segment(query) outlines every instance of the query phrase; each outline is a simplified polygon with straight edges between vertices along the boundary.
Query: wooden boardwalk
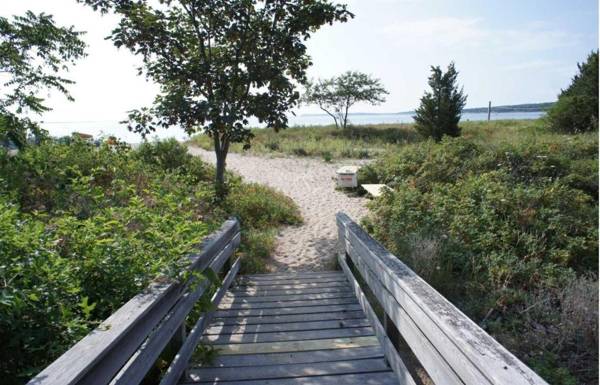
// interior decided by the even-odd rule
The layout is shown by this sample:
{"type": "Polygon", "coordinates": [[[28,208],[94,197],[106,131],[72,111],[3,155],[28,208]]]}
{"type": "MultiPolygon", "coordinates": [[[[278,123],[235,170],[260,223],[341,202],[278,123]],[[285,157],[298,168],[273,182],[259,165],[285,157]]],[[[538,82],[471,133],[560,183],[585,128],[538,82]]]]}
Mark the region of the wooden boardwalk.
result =
{"type": "Polygon", "coordinates": [[[548,385],[545,381],[501,345],[343,213],[337,215],[339,246],[337,260],[340,271],[310,273],[249,275],[238,277],[242,262],[236,251],[241,239],[240,225],[236,219],[227,220],[220,229],[205,239],[197,252],[188,256],[187,272],[176,279],[156,281],[126,303],[85,337],[31,380],[28,385],[135,385],[150,379],[160,385],[194,384],[251,385],[360,385],[389,384],[414,385],[424,372],[428,383],[439,385],[548,385]],[[200,364],[194,355],[199,343],[217,348],[218,353],[212,362],[200,364]],[[408,369],[399,353],[408,354],[412,370],[408,369]],[[204,310],[198,315],[194,309],[199,300],[204,310]],[[415,367],[419,368],[419,378],[414,378],[415,367]]]}
{"type": "Polygon", "coordinates": [[[210,366],[190,366],[187,379],[180,383],[222,384],[226,385],[241,384],[247,385],[262,384],[398,384],[397,379],[384,358],[384,352],[349,283],[343,272],[333,272],[254,275],[240,277],[236,286],[230,289],[221,302],[212,322],[204,333],[203,342],[218,349],[218,356],[210,366]]]}

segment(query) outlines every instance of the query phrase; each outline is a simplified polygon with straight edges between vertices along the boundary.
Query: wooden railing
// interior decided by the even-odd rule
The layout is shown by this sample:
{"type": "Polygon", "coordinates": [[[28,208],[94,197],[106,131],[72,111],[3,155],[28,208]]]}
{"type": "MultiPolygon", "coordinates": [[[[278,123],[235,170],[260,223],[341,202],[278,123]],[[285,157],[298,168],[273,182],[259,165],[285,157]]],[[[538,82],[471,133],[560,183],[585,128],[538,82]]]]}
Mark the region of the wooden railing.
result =
{"type": "MultiPolygon", "coordinates": [[[[144,291],[131,299],[95,329],[30,381],[28,385],[53,385],[138,384],[142,381],[169,343],[174,344],[178,351],[161,381],[160,385],[171,385],[178,382],[185,370],[192,354],[212,316],[210,311],[202,314],[188,334],[185,324],[186,318],[197,302],[211,286],[211,280],[189,273],[189,278],[178,282],[155,282],[144,291]]],[[[228,263],[240,241],[240,227],[236,218],[225,222],[221,228],[203,241],[200,247],[200,252],[189,256],[189,272],[203,272],[209,269],[218,274],[225,264],[229,268],[220,287],[211,298],[213,304],[218,305],[240,268],[239,257],[232,263],[228,263]]]]}
{"type": "Polygon", "coordinates": [[[397,375],[401,384],[416,384],[398,352],[392,331],[399,333],[421,365],[435,384],[501,385],[548,385],[545,381],[495,340],[404,264],[370,236],[345,214],[337,213],[337,220],[340,249],[338,262],[348,277],[367,316],[371,322],[384,350],[386,358],[397,375]],[[383,324],[379,319],[358,282],[366,285],[379,306],[383,309],[383,324]],[[361,276],[355,277],[350,266],[361,276]]]}

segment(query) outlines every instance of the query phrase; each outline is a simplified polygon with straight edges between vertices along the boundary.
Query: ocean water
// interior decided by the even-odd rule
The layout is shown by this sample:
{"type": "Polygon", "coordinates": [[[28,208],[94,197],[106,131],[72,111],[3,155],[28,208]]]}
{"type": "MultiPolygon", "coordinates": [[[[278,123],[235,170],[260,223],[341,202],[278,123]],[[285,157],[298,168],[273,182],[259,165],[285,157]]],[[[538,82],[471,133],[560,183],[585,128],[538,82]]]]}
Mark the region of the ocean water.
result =
{"type": "MultiPolygon", "coordinates": [[[[94,135],[94,137],[113,136],[130,143],[138,143],[142,140],[140,135],[128,131],[125,125],[120,124],[116,121],[82,121],[78,122],[43,122],[40,126],[49,131],[50,135],[58,137],[69,135],[73,132],[79,132],[94,135]]],[[[395,114],[349,114],[350,123],[359,125],[366,124],[380,124],[409,123],[413,121],[412,114],[408,113],[399,113],[395,114]]],[[[289,127],[302,126],[329,125],[333,124],[332,118],[324,114],[308,114],[304,115],[289,116],[289,127]]],[[[535,112],[513,112],[491,113],[491,120],[519,119],[536,119],[544,115],[544,112],[537,111],[535,112]]],[[[154,133],[149,137],[163,139],[172,137],[183,141],[190,137],[181,129],[177,127],[172,128],[160,130],[154,133]]],[[[487,113],[464,113],[461,121],[476,121],[487,120],[487,113]]],[[[262,126],[255,120],[251,120],[249,126],[254,127],[262,126]]]]}

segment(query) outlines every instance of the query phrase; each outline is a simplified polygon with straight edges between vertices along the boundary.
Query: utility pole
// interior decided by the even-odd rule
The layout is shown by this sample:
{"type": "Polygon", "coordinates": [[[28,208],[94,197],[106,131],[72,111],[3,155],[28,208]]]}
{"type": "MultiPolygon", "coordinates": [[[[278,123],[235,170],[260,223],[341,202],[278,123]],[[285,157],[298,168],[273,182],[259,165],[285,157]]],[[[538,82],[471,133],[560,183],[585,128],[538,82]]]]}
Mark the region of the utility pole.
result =
{"type": "Polygon", "coordinates": [[[490,121],[491,113],[491,101],[489,101],[488,108],[488,116],[487,120],[490,121]]]}

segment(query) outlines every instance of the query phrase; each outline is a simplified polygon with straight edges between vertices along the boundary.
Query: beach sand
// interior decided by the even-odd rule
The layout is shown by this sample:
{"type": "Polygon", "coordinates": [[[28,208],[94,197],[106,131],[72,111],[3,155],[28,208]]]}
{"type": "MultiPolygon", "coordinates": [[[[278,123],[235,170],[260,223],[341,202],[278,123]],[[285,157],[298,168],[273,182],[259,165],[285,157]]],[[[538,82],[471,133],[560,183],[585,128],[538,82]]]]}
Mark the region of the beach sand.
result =
{"type": "MultiPolygon", "coordinates": [[[[337,235],[335,215],[338,211],[342,211],[358,222],[367,212],[365,198],[351,197],[335,189],[335,170],[343,165],[360,165],[366,162],[356,160],[328,163],[318,159],[289,157],[267,157],[236,154],[232,153],[227,156],[227,169],[237,172],[248,181],[267,185],[291,197],[300,208],[305,223],[299,226],[289,226],[280,230],[277,239],[276,248],[269,265],[271,270],[280,272],[332,270],[335,264],[337,235]]],[[[208,162],[215,163],[215,153],[191,146],[189,152],[208,162]]]]}

